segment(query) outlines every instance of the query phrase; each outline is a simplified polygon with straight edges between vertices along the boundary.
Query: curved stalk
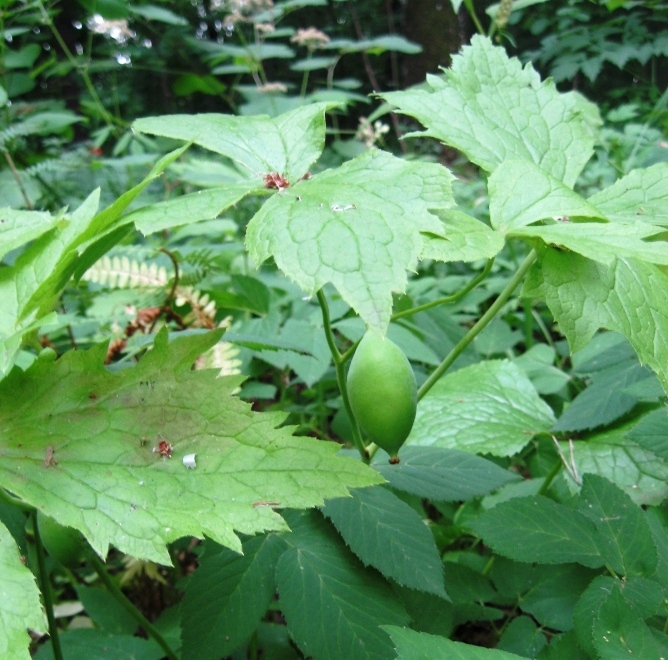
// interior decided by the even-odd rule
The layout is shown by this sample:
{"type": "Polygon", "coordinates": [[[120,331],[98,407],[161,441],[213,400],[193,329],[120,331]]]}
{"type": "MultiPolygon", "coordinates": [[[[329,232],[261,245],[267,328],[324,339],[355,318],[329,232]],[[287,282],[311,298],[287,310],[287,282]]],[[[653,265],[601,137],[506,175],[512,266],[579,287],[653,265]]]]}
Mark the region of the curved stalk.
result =
{"type": "Polygon", "coordinates": [[[522,280],[526,273],[536,260],[537,256],[536,251],[532,249],[515,274],[487,311],[455,346],[418,390],[418,401],[428,392],[480,332],[490,323],[510,297],[522,280]]]}
{"type": "Polygon", "coordinates": [[[494,258],[488,260],[483,270],[460,291],[449,296],[442,297],[436,300],[394,314],[391,318],[392,321],[424,311],[440,305],[455,302],[462,298],[486,278],[490,271],[494,262],[494,258]]]}
{"type": "Polygon", "coordinates": [[[41,590],[43,598],[51,643],[55,660],[63,660],[63,655],[58,632],[54,611],[54,605],[48,573],[46,569],[45,552],[39,532],[37,521],[37,511],[35,510],[32,514],[38,568],[41,590]]]}
{"type": "Polygon", "coordinates": [[[321,308],[323,320],[323,324],[327,342],[334,362],[339,389],[341,393],[345,409],[350,418],[353,437],[353,441],[364,462],[369,462],[369,455],[362,440],[360,430],[354,417],[348,395],[345,374],[345,364],[351,352],[349,349],[343,356],[336,345],[331,326],[328,306],[324,293],[320,289],[317,293],[317,298],[321,308]]]}
{"type": "Polygon", "coordinates": [[[177,656],[162,635],[129,600],[108,573],[105,565],[95,553],[91,552],[88,560],[91,564],[100,578],[111,594],[117,601],[138,623],[146,632],[149,636],[153,638],[164,651],[166,656],[170,660],[178,660],[177,656]]]}

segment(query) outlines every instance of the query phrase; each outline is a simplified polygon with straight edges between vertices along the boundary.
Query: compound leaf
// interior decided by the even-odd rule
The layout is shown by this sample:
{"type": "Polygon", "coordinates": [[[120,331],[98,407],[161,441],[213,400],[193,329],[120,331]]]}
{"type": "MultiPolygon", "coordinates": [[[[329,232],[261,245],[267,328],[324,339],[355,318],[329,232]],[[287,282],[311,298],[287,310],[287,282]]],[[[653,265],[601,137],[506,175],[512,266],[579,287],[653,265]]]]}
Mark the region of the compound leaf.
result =
{"type": "Polygon", "coordinates": [[[656,265],[633,259],[619,258],[609,267],[574,253],[549,248],[543,253],[540,265],[531,270],[522,291],[524,297],[543,297],[567,339],[572,353],[584,347],[600,327],[623,333],[637,352],[641,362],[651,367],[656,373],[664,388],[668,393],[668,276],[656,265]]]}
{"type": "Polygon", "coordinates": [[[272,118],[264,115],[246,117],[220,114],[174,115],[142,118],[135,121],[132,128],[142,132],[192,142],[204,148],[226,156],[248,170],[249,176],[261,182],[265,175],[273,173],[280,174],[292,184],[298,181],[321,154],[325,139],[325,111],[334,105],[327,103],[312,103],[272,118]]]}
{"type": "Polygon", "coordinates": [[[523,227],[512,231],[512,235],[524,237],[538,237],[549,245],[560,246],[611,267],[618,257],[638,259],[646,262],[664,265],[668,265],[668,244],[664,241],[648,241],[642,240],[664,231],[662,227],[642,222],[636,222],[632,224],[596,223],[568,223],[553,225],[523,227]]]}
{"type": "Polygon", "coordinates": [[[474,163],[490,173],[505,159],[530,160],[570,189],[593,152],[594,143],[592,125],[600,122],[595,106],[576,93],[559,94],[552,79],[542,82],[530,63],[523,67],[516,58],[509,58],[503,48],[493,46],[490,39],[474,35],[470,45],[463,48],[461,54],[453,57],[452,66],[440,77],[433,76],[428,79],[431,89],[387,93],[381,96],[401,112],[417,118],[428,129],[422,134],[434,137],[461,151],[474,163]]]}
{"type": "Polygon", "coordinates": [[[435,212],[445,225],[444,236],[428,235],[424,237],[424,247],[423,258],[447,262],[454,261],[461,261],[468,262],[483,259],[490,259],[497,255],[503,247],[505,242],[503,235],[490,229],[485,223],[459,210],[449,209],[435,212]]]}
{"type": "Polygon", "coordinates": [[[371,150],[338,168],[321,173],[273,196],[252,219],[247,228],[246,243],[252,258],[259,264],[272,256],[280,269],[309,294],[314,294],[327,283],[332,283],[344,299],[369,326],[384,334],[391,315],[393,292],[404,292],[407,282],[407,270],[414,270],[424,250],[423,232],[444,236],[443,222],[429,212],[430,208],[444,207],[453,203],[451,191],[452,174],[440,165],[404,161],[385,152],[371,150]]]}
{"type": "Polygon", "coordinates": [[[523,235],[522,228],[537,221],[564,216],[578,216],[605,219],[604,215],[597,209],[555,177],[530,160],[505,160],[489,177],[488,186],[490,201],[490,218],[492,226],[499,232],[523,235]]]}
{"type": "Polygon", "coordinates": [[[255,413],[234,394],[241,377],[217,377],[217,370],[191,371],[194,360],[220,338],[220,331],[178,338],[168,344],[166,332],[158,334],[154,346],[135,367],[111,373],[103,366],[106,346],[68,353],[55,363],[40,358],[25,372],[15,368],[0,385],[0,424],[4,432],[0,441],[0,484],[63,524],[81,530],[99,554],[104,555],[110,543],[132,556],[170,564],[165,544],[184,535],[207,536],[237,551],[242,548],[234,530],[247,534],[286,528],[274,507],[309,507],[322,504],[325,498],[345,495],[348,488],[380,483],[382,476],[359,462],[335,457],[338,445],[291,435],[291,428],[277,428],[284,420],[284,414],[255,413]],[[171,459],[160,455],[160,442],[172,445],[171,459]],[[187,469],[183,458],[195,453],[196,469],[187,469]]]}
{"type": "Polygon", "coordinates": [[[668,226],[668,214],[666,210],[666,198],[668,198],[668,162],[654,164],[648,168],[634,170],[620,179],[611,186],[597,193],[587,200],[601,210],[611,222],[635,224],[638,220],[648,223],[656,224],[664,227],[668,226]]]}

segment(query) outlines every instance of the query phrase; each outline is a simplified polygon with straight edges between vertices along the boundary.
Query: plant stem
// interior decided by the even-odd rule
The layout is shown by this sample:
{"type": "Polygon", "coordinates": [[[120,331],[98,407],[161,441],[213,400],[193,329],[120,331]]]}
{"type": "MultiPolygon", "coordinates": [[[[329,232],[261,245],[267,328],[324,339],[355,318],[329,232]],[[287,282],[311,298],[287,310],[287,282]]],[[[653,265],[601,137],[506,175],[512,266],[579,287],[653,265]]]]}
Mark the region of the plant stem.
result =
{"type": "Polygon", "coordinates": [[[350,419],[354,444],[360,454],[363,461],[368,463],[370,459],[367,451],[364,445],[358,425],[351,408],[347,390],[345,374],[345,364],[350,354],[348,350],[343,356],[338,349],[332,332],[329,311],[326,298],[321,288],[317,293],[317,298],[321,308],[323,319],[323,324],[327,342],[334,362],[337,377],[337,381],[342,397],[345,409],[350,419]]]}
{"type": "Polygon", "coordinates": [[[49,27],[60,47],[72,66],[81,76],[87,89],[99,111],[102,117],[112,133],[116,133],[116,127],[114,123],[115,117],[109,112],[105,108],[91,80],[85,67],[80,66],[78,62],[65,42],[57,28],[55,26],[51,17],[46,10],[40,0],[38,0],[38,5],[41,11],[43,21],[49,27]]]}
{"type": "Polygon", "coordinates": [[[549,489],[557,475],[559,474],[563,466],[563,462],[561,460],[557,460],[553,466],[550,471],[546,476],[544,481],[537,493],[539,495],[545,495],[549,489]]]}
{"type": "Polygon", "coordinates": [[[108,573],[105,565],[95,553],[91,552],[88,559],[96,572],[111,594],[117,601],[159,645],[165,651],[165,655],[171,660],[178,660],[176,655],[162,635],[129,600],[108,573]]]}
{"type": "Polygon", "coordinates": [[[39,532],[37,521],[37,511],[35,510],[32,515],[38,567],[42,593],[52,647],[55,660],[63,660],[63,655],[58,632],[54,611],[54,607],[50,581],[46,568],[45,556],[45,552],[39,532]]]}
{"type": "Polygon", "coordinates": [[[537,258],[537,253],[533,248],[515,274],[492,305],[466,334],[453,348],[436,369],[418,390],[418,401],[422,398],[440,378],[478,334],[486,327],[497,314],[513,293],[537,258]]]}
{"type": "Polygon", "coordinates": [[[486,278],[490,271],[494,262],[494,258],[488,260],[483,271],[479,274],[460,291],[455,294],[437,299],[428,303],[399,312],[395,313],[391,318],[392,321],[427,310],[442,304],[455,302],[462,298],[486,278]]]}

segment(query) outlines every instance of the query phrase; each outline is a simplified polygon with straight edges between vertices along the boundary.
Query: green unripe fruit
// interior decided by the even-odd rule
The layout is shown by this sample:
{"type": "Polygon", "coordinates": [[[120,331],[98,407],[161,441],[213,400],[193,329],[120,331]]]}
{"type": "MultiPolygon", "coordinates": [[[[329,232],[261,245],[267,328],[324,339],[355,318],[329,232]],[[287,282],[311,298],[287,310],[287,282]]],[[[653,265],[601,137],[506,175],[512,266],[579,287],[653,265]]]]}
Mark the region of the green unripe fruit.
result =
{"type": "Polygon", "coordinates": [[[352,359],[347,378],[347,388],[351,406],[355,417],[362,430],[369,439],[389,453],[395,463],[399,449],[409,435],[415,419],[417,404],[417,389],[414,373],[409,361],[399,347],[390,340],[368,330],[360,342],[352,359]]]}
{"type": "Polygon", "coordinates": [[[88,544],[84,536],[76,529],[62,525],[50,517],[38,510],[37,517],[37,526],[42,543],[48,554],[56,561],[66,567],[74,568],[80,565],[88,549],[88,544]]]}

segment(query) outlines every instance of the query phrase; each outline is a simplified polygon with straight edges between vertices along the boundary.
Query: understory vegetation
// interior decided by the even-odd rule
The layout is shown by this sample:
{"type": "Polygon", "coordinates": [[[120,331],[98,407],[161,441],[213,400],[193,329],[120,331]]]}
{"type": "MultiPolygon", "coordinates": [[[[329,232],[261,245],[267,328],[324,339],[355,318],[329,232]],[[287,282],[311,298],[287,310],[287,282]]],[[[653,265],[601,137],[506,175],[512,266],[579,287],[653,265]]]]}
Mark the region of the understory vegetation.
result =
{"type": "Polygon", "coordinates": [[[668,5],[651,0],[406,3],[375,0],[203,0],[176,2],[0,0],[0,657],[5,658],[284,659],[538,658],[542,660],[667,657],[668,643],[668,5]]]}

